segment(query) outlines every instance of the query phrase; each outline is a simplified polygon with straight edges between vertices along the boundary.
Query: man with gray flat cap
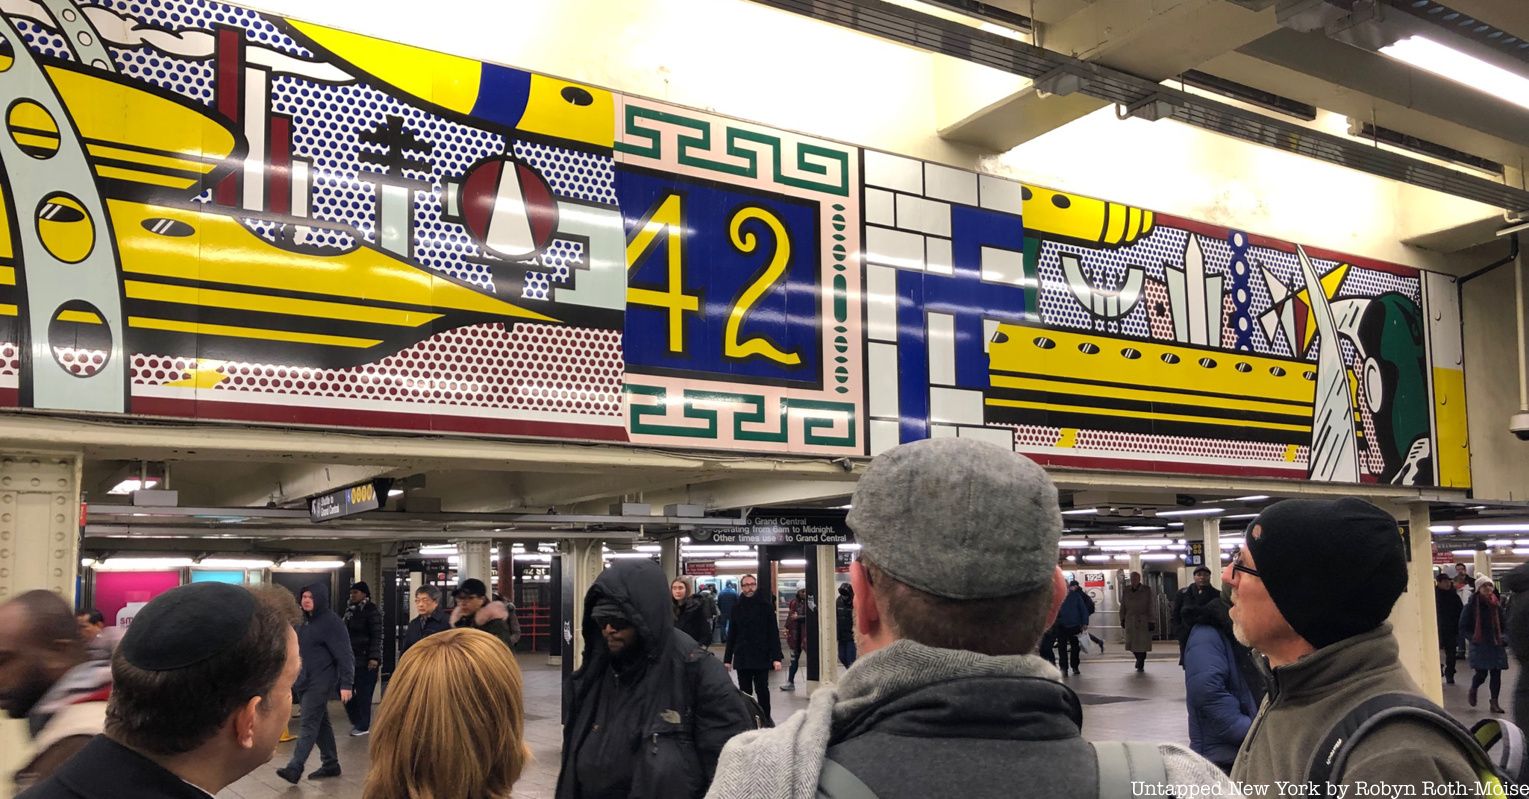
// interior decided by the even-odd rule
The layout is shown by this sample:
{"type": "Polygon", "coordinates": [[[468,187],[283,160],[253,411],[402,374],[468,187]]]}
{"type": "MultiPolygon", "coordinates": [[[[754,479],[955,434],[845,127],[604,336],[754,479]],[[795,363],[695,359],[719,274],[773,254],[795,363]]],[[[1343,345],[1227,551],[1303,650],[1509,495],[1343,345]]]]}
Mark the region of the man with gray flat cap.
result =
{"type": "Polygon", "coordinates": [[[253,589],[218,583],[198,583],[172,589],[151,600],[135,617],[111,658],[112,689],[106,713],[105,733],[95,737],[49,777],[20,795],[26,799],[207,799],[270,759],[291,713],[292,689],[300,668],[299,647],[293,624],[299,613],[291,594],[278,586],[253,589]]]}
{"type": "Polygon", "coordinates": [[[773,729],[743,733],[724,748],[708,797],[861,797],[998,796],[1013,797],[1129,795],[1131,778],[1154,784],[1203,786],[1206,795],[1239,796],[1236,788],[1209,762],[1176,744],[1092,745],[1081,737],[1081,703],[1054,667],[1034,653],[1044,630],[1052,624],[1066,591],[1056,556],[1062,523],[1055,488],[1039,465],[1009,450],[973,439],[947,438],[904,444],[878,456],[858,483],[847,520],[862,548],[851,568],[855,634],[860,656],[837,684],[813,692],[808,706],[773,729]]]}

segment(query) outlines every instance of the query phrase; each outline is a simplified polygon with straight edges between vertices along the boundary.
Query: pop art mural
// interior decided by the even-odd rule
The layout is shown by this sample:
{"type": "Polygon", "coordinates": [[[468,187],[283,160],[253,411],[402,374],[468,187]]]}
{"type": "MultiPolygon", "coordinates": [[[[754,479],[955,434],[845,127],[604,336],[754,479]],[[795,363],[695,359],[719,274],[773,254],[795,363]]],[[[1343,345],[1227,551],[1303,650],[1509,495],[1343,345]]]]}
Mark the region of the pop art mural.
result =
{"type": "Polygon", "coordinates": [[[924,436],[977,436],[1056,465],[1468,486],[1458,322],[1452,283],[1438,276],[874,151],[212,2],[2,0],[0,87],[8,108],[0,147],[6,220],[0,243],[0,404],[36,409],[617,442],[857,458],[924,436]]]}

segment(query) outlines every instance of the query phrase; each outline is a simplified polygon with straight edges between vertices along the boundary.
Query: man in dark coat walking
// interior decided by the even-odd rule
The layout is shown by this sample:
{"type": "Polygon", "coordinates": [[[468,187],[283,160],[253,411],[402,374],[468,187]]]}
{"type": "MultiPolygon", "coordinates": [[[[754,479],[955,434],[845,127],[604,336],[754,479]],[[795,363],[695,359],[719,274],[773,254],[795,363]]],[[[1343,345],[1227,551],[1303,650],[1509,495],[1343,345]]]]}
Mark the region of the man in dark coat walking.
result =
{"type": "Polygon", "coordinates": [[[730,633],[730,623],[732,612],[739,600],[739,594],[732,582],[728,581],[717,596],[718,619],[721,638],[725,641],[730,633]]]}
{"type": "Polygon", "coordinates": [[[303,589],[298,598],[306,620],[297,628],[302,667],[294,689],[300,697],[300,732],[289,763],[275,773],[285,780],[296,785],[315,743],[320,751],[321,767],[310,774],[309,779],[338,777],[341,773],[332,725],[328,713],[327,702],[337,697],[344,703],[352,698],[355,662],[345,624],[330,608],[329,587],[323,580],[303,589]]]}
{"type": "Polygon", "coordinates": [[[1520,665],[1513,690],[1514,707],[1512,721],[1522,729],[1529,725],[1529,562],[1516,567],[1503,576],[1500,584],[1508,596],[1507,639],[1511,652],[1520,665]]]}
{"type": "Polygon", "coordinates": [[[361,580],[352,585],[350,591],[350,602],[344,614],[344,622],[349,635],[355,667],[354,689],[352,698],[344,704],[351,726],[350,736],[368,735],[372,710],[372,700],[382,656],[383,628],[381,611],[371,599],[369,585],[361,580]]]}
{"type": "Polygon", "coordinates": [[[662,570],[654,562],[623,560],[600,575],[585,596],[583,624],[583,666],[570,677],[561,766],[556,792],[557,799],[605,799],[609,797],[702,797],[710,783],[722,746],[733,736],[753,727],[744,703],[714,656],[688,635],[673,628],[672,602],[662,570]]]}
{"type": "Polygon", "coordinates": [[[417,615],[408,624],[399,655],[400,659],[412,646],[430,635],[452,629],[446,612],[439,607],[440,590],[432,586],[422,586],[415,591],[414,600],[417,615]]]}
{"type": "Polygon", "coordinates": [[[1441,572],[1437,575],[1436,586],[1436,614],[1439,646],[1441,651],[1443,674],[1446,684],[1455,684],[1457,656],[1456,642],[1459,636],[1459,618],[1463,610],[1463,604],[1454,587],[1453,580],[1449,574],[1441,572]]]}
{"type": "Polygon", "coordinates": [[[758,579],[753,575],[745,575],[740,581],[742,595],[732,611],[723,662],[728,669],[737,670],[740,689],[754,696],[765,716],[773,721],[771,713],[768,677],[771,670],[780,671],[784,659],[781,647],[780,632],[773,597],[767,592],[759,591],[758,579]]]}

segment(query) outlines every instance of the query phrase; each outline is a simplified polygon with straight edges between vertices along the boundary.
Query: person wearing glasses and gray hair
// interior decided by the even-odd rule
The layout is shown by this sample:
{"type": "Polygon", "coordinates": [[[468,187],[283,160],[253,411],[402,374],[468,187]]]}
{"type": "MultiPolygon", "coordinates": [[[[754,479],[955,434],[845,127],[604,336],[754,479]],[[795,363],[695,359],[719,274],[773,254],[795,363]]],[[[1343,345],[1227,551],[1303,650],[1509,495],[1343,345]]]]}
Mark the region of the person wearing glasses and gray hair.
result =
{"type": "Polygon", "coordinates": [[[1222,578],[1231,588],[1231,620],[1235,639],[1263,654],[1272,672],[1268,694],[1237,755],[1231,775],[1241,785],[1314,782],[1326,794],[1324,783],[1346,787],[1351,797],[1360,783],[1412,786],[1413,796],[1444,783],[1476,786],[1477,777],[1469,755],[1441,726],[1415,717],[1388,718],[1362,733],[1339,734],[1345,726],[1371,717],[1383,702],[1433,709],[1403,667],[1388,615],[1409,581],[1404,545],[1395,519],[1384,510],[1356,497],[1333,500],[1285,500],[1266,507],[1248,528],[1244,544],[1223,571],[1222,578]],[[1345,570],[1345,578],[1336,580],[1311,564],[1332,564],[1345,570]],[[1314,754],[1335,752],[1342,747],[1347,757],[1324,761],[1314,754]]]}

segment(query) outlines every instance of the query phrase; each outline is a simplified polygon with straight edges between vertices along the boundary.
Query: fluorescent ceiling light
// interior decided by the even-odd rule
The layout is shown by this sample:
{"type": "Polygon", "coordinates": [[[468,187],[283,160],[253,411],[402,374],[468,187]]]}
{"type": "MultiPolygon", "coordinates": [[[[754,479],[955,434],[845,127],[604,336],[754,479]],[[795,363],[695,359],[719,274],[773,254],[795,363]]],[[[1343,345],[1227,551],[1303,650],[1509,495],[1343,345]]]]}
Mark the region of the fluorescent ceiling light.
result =
{"type": "Polygon", "coordinates": [[[607,559],[651,559],[651,555],[640,552],[612,552],[604,554],[607,559]]]}
{"type": "Polygon", "coordinates": [[[1455,532],[1455,526],[1446,524],[1442,525],[1431,525],[1429,529],[1431,533],[1442,534],[1451,533],[1455,532]]]}
{"type": "Polygon", "coordinates": [[[551,556],[544,554],[517,554],[513,556],[514,561],[529,562],[537,562],[546,563],[551,561],[551,556]]]}
{"type": "Polygon", "coordinates": [[[1255,518],[1260,514],[1254,513],[1246,513],[1244,514],[1236,514],[1223,517],[1225,519],[1231,520],[1250,519],[1255,518]]]}
{"type": "Polygon", "coordinates": [[[1512,550],[1512,554],[1519,555],[1529,555],[1529,548],[1516,548],[1512,550]]]}
{"type": "Polygon", "coordinates": [[[1515,542],[1511,539],[1489,539],[1483,542],[1487,547],[1511,547],[1515,542]]]}
{"type": "Polygon", "coordinates": [[[861,544],[856,543],[837,544],[837,550],[840,551],[857,552],[861,550],[861,544]]]}
{"type": "Polygon", "coordinates": [[[167,557],[121,558],[113,557],[97,563],[95,569],[107,571],[153,571],[175,569],[188,567],[192,565],[192,560],[187,557],[167,557]]]}
{"type": "Polygon", "coordinates": [[[149,478],[145,481],[141,481],[137,478],[130,478],[120,482],[106,493],[110,495],[127,495],[133,492],[147,488],[151,488],[159,484],[158,478],[149,478]]]}
{"type": "Polygon", "coordinates": [[[1246,502],[1252,502],[1266,500],[1270,498],[1269,495],[1249,495],[1235,498],[1231,501],[1246,502]]]}
{"type": "Polygon", "coordinates": [[[1222,538],[1219,543],[1219,548],[1225,550],[1240,547],[1244,543],[1244,539],[1240,538],[1222,538]]]}
{"type": "Polygon", "coordinates": [[[1175,554],[1157,553],[1141,554],[1141,561],[1174,561],[1179,560],[1181,556],[1175,554]]]}
{"type": "Polygon", "coordinates": [[[719,568],[751,568],[757,566],[757,561],[750,559],[721,559],[716,561],[714,565],[719,568]]]}
{"type": "Polygon", "coordinates": [[[1402,62],[1499,98],[1529,110],[1529,78],[1421,36],[1411,36],[1379,49],[1381,53],[1402,62]]]}
{"type": "Polygon", "coordinates": [[[1476,554],[1476,550],[1452,550],[1450,554],[1457,556],[1472,556],[1476,554]]]}
{"type": "Polygon", "coordinates": [[[205,558],[197,566],[204,568],[251,569],[264,569],[274,567],[274,562],[270,560],[205,558]]]}
{"type": "Polygon", "coordinates": [[[1477,524],[1459,525],[1458,531],[1464,533],[1481,533],[1504,532],[1510,533],[1523,532],[1529,532],[1529,524],[1519,523],[1503,523],[1499,524],[1477,524]]]}
{"type": "Polygon", "coordinates": [[[790,567],[804,567],[808,564],[806,559],[783,559],[779,561],[780,565],[790,567]]]}
{"type": "Polygon", "coordinates": [[[280,567],[286,570],[325,570],[341,568],[345,565],[343,561],[333,560],[316,560],[314,561],[288,561],[280,567]]]}
{"type": "Polygon", "coordinates": [[[1223,508],[1194,508],[1178,510],[1160,511],[1155,514],[1159,517],[1169,517],[1217,514],[1225,512],[1223,508]]]}
{"type": "Polygon", "coordinates": [[[388,495],[390,497],[394,497],[401,496],[405,493],[403,489],[394,488],[389,490],[388,495]]]}
{"type": "Polygon", "coordinates": [[[1086,508],[1082,509],[1077,509],[1061,511],[1061,515],[1067,516],[1076,515],[1089,515],[1096,514],[1099,512],[1097,508],[1086,508]]]}
{"type": "Polygon", "coordinates": [[[1165,526],[1160,526],[1145,525],[1141,526],[1129,526],[1122,528],[1126,531],[1164,531],[1168,528],[1165,526]]]}

